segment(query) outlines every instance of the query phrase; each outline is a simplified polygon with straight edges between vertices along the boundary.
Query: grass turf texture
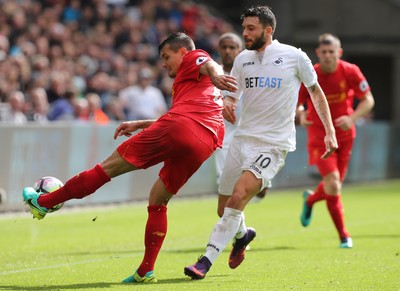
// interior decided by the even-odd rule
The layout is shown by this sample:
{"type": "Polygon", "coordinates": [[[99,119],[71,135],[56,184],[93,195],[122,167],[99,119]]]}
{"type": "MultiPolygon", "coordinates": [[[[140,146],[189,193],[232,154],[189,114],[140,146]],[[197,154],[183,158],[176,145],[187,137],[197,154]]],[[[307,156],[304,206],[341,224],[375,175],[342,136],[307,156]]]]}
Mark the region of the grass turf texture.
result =
{"type": "Polygon", "coordinates": [[[242,265],[233,271],[227,265],[230,245],[215,263],[204,280],[192,281],[183,275],[183,267],[194,263],[199,255],[203,253],[213,226],[217,220],[216,208],[217,202],[216,196],[197,199],[172,199],[168,208],[169,230],[155,268],[159,283],[133,286],[121,284],[121,280],[132,274],[142,260],[144,227],[147,216],[146,203],[102,208],[74,209],[65,208],[47,216],[43,221],[31,220],[29,212],[18,215],[0,215],[1,238],[0,243],[0,290],[126,290],[134,288],[141,290],[281,290],[289,289],[304,290],[400,290],[400,180],[360,185],[345,185],[343,199],[345,207],[347,226],[354,240],[354,249],[338,249],[339,241],[324,202],[315,205],[312,222],[308,228],[302,228],[299,220],[302,203],[302,189],[272,190],[260,204],[248,204],[246,211],[246,225],[256,227],[257,235],[242,265]]]}

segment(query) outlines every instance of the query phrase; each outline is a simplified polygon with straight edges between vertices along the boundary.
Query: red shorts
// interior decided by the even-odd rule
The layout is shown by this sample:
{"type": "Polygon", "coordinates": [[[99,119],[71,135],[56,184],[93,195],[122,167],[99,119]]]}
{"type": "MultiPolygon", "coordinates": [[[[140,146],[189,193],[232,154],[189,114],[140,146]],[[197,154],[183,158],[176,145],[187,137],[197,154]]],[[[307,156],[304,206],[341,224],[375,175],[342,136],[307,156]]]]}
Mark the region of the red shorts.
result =
{"type": "Polygon", "coordinates": [[[355,139],[349,139],[342,141],[338,141],[338,149],[330,156],[326,160],[321,159],[321,155],[326,151],[326,148],[324,142],[315,141],[309,144],[308,143],[309,159],[309,165],[316,165],[320,173],[323,177],[332,172],[337,171],[339,172],[341,181],[343,181],[347,172],[349,160],[350,160],[353,143],[355,139]]]}
{"type": "Polygon", "coordinates": [[[201,166],[203,162],[209,158],[217,146],[217,140],[213,133],[198,123],[191,119],[184,116],[173,114],[166,114],[150,126],[122,143],[117,149],[120,155],[128,162],[138,168],[145,169],[154,165],[164,162],[164,166],[160,171],[159,176],[166,186],[168,192],[175,194],[197,170],[201,166]]]}

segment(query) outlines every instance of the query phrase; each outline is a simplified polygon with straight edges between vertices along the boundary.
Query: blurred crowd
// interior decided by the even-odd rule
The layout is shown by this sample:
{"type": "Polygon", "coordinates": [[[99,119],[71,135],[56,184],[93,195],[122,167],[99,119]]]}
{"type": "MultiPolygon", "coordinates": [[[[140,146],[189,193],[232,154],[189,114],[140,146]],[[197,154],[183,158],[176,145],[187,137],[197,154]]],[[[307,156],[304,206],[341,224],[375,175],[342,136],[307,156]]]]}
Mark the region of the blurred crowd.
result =
{"type": "Polygon", "coordinates": [[[168,34],[178,31],[184,31],[194,39],[197,47],[205,50],[216,58],[218,37],[225,32],[233,30],[232,25],[221,17],[214,15],[208,7],[191,1],[167,0],[145,0],[141,1],[115,0],[41,0],[27,0],[23,1],[3,0],[0,4],[0,122],[10,122],[21,124],[31,121],[43,123],[64,120],[93,121],[100,124],[105,124],[112,120],[120,121],[147,118],[156,118],[167,111],[171,103],[171,86],[173,82],[162,68],[158,52],[158,45],[168,34]]]}

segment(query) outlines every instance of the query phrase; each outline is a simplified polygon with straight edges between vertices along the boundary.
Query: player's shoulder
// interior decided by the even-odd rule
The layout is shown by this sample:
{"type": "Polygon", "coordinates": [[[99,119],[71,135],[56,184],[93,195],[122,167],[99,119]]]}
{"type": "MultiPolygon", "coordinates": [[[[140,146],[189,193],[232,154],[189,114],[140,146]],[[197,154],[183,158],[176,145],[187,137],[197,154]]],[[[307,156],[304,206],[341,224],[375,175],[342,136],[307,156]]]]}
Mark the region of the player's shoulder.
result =
{"type": "Polygon", "coordinates": [[[196,50],[189,51],[183,58],[183,63],[186,65],[184,66],[190,65],[188,66],[193,65],[200,66],[202,65],[211,59],[211,57],[206,51],[199,49],[194,49],[196,50]]]}
{"type": "Polygon", "coordinates": [[[295,55],[303,53],[303,52],[301,49],[289,44],[279,42],[277,39],[273,40],[272,45],[269,47],[272,49],[283,52],[295,54],[295,55]]]}
{"type": "Polygon", "coordinates": [[[236,57],[235,60],[238,59],[238,60],[242,60],[250,58],[254,56],[254,51],[246,49],[242,50],[236,57]]]}
{"type": "Polygon", "coordinates": [[[196,57],[197,56],[205,56],[210,57],[209,53],[208,53],[205,51],[201,49],[196,49],[191,51],[190,51],[185,55],[188,56],[192,56],[196,57]]]}
{"type": "Polygon", "coordinates": [[[201,63],[202,62],[211,58],[209,54],[205,51],[200,49],[194,49],[196,50],[189,51],[184,57],[184,59],[189,60],[197,60],[196,63],[199,62],[201,63]]]}
{"type": "Polygon", "coordinates": [[[340,59],[339,61],[338,59],[338,66],[344,69],[345,70],[353,70],[357,69],[358,71],[359,67],[355,64],[351,63],[340,59]]]}
{"type": "Polygon", "coordinates": [[[272,44],[267,48],[269,53],[269,55],[279,55],[284,58],[292,60],[301,62],[301,63],[310,61],[310,59],[306,53],[301,49],[289,44],[281,43],[277,40],[274,40],[272,44]]]}

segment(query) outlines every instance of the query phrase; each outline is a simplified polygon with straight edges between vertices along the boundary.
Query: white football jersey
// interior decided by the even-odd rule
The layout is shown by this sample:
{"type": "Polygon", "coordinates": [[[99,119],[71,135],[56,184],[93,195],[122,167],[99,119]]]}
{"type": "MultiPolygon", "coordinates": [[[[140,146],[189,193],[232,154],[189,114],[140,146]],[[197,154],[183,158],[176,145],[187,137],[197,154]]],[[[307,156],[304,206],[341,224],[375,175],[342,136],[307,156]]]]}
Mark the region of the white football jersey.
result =
{"type": "Polygon", "coordinates": [[[239,90],[228,95],[238,99],[242,98],[243,104],[241,116],[235,136],[250,136],[272,145],[276,145],[285,150],[294,151],[296,146],[296,134],[294,121],[299,89],[302,81],[307,88],[317,83],[317,76],[311,61],[307,55],[298,48],[274,41],[266,48],[262,59],[256,50],[244,50],[236,57],[231,74],[237,78],[239,90]]]}

